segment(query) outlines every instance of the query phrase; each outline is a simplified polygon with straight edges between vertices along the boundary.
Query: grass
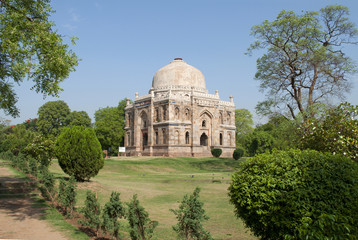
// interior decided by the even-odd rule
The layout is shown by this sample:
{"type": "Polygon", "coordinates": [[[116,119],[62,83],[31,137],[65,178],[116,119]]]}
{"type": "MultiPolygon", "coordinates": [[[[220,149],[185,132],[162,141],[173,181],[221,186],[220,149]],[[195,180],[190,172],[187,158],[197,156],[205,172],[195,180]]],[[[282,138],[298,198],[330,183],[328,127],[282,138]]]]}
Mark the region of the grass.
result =
{"type": "MultiPolygon", "coordinates": [[[[121,193],[121,200],[126,203],[132,198],[133,194],[138,194],[138,198],[141,204],[149,213],[150,218],[159,222],[155,232],[156,239],[176,239],[176,234],[171,227],[177,223],[174,214],[168,209],[177,209],[185,194],[191,194],[196,186],[201,188],[200,198],[204,203],[204,208],[210,219],[204,223],[204,227],[211,232],[214,239],[255,239],[235,216],[233,207],[229,202],[227,191],[230,181],[230,176],[239,166],[242,161],[235,161],[231,159],[219,158],[173,158],[151,157],[121,157],[117,158],[106,159],[104,168],[100,170],[99,174],[89,182],[78,183],[77,207],[83,206],[86,192],[88,190],[96,191],[102,207],[109,199],[112,191],[116,191],[121,193]]],[[[51,164],[51,170],[57,178],[69,177],[63,173],[56,160],[51,164]]],[[[128,226],[124,226],[125,231],[128,226]]]]}

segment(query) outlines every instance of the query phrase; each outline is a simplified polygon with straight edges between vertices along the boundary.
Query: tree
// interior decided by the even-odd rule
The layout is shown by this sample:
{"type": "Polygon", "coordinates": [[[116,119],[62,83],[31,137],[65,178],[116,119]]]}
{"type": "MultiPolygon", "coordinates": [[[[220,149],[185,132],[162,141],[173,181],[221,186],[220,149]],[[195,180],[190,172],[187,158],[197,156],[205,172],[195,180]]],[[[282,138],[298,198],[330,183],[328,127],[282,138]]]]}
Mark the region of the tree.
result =
{"type": "Polygon", "coordinates": [[[236,134],[236,138],[237,146],[243,144],[243,142],[244,136],[252,132],[253,132],[253,125],[254,123],[252,117],[253,119],[253,117],[249,110],[245,109],[236,109],[235,112],[235,116],[236,134]]]}
{"type": "Polygon", "coordinates": [[[356,66],[353,62],[342,50],[345,45],[353,43],[358,34],[358,30],[348,18],[349,12],[347,7],[336,5],[326,7],[317,12],[306,12],[300,16],[291,11],[281,11],[275,20],[271,22],[266,20],[261,25],[257,25],[252,28],[252,33],[258,40],[253,43],[248,50],[249,54],[255,49],[267,49],[267,53],[257,60],[257,71],[255,78],[260,81],[260,89],[266,92],[266,100],[257,105],[258,112],[262,114],[268,114],[276,112],[278,108],[288,110],[290,116],[295,119],[297,111],[305,115],[306,111],[315,104],[329,100],[335,97],[343,98],[345,92],[349,91],[350,82],[347,77],[356,71],[356,66]]]}
{"type": "Polygon", "coordinates": [[[350,159],[343,156],[309,150],[302,151],[298,150],[290,150],[288,151],[275,151],[271,154],[262,154],[245,161],[237,172],[232,175],[232,180],[229,189],[230,202],[234,205],[236,214],[254,234],[261,239],[355,239],[358,235],[358,206],[357,202],[358,194],[358,165],[350,159]]]}
{"type": "Polygon", "coordinates": [[[79,219],[78,221],[81,225],[89,227],[95,229],[96,236],[98,237],[98,235],[101,225],[100,217],[101,211],[100,205],[97,199],[97,194],[94,193],[88,190],[86,194],[85,206],[79,211],[84,215],[84,219],[79,219]]]}
{"type": "Polygon", "coordinates": [[[37,122],[38,130],[46,137],[57,137],[61,131],[62,128],[68,125],[67,119],[71,111],[67,104],[61,100],[56,101],[50,101],[41,106],[38,111],[38,115],[39,117],[37,122]]]}
{"type": "Polygon", "coordinates": [[[91,120],[87,113],[88,112],[82,111],[73,111],[68,115],[67,120],[69,126],[78,126],[91,127],[91,120]]]}
{"type": "Polygon", "coordinates": [[[101,146],[95,134],[93,129],[89,128],[85,128],[80,126],[65,127],[57,139],[55,145],[55,154],[58,160],[60,166],[65,173],[71,176],[73,175],[79,181],[89,180],[92,177],[96,176],[101,168],[104,166],[104,161],[102,153],[101,146]]]}
{"type": "Polygon", "coordinates": [[[315,119],[311,118],[304,122],[299,129],[300,137],[299,141],[300,143],[300,148],[305,149],[313,149],[318,151],[327,152],[334,154],[342,154],[358,162],[358,107],[350,104],[346,102],[347,103],[342,103],[337,107],[327,110],[326,114],[322,114],[320,118],[315,119]]]}
{"type": "Polygon", "coordinates": [[[271,116],[266,124],[261,125],[256,127],[255,131],[263,131],[269,134],[273,137],[273,142],[271,148],[275,148],[281,150],[286,150],[292,148],[298,148],[298,141],[297,130],[299,126],[302,122],[302,118],[297,118],[294,120],[289,119],[283,116],[271,116]]]}
{"type": "Polygon", "coordinates": [[[74,71],[79,61],[76,55],[70,50],[68,45],[64,43],[62,37],[54,28],[54,23],[48,19],[53,12],[50,5],[50,0],[0,0],[0,21],[1,25],[0,36],[0,107],[5,113],[15,117],[19,115],[19,111],[16,106],[17,98],[16,94],[13,88],[14,84],[20,84],[26,76],[34,82],[33,88],[36,92],[41,93],[45,96],[57,96],[62,89],[58,85],[68,77],[70,72],[74,71]]]}
{"type": "Polygon", "coordinates": [[[24,152],[34,158],[39,162],[47,166],[49,165],[54,155],[54,140],[45,138],[41,135],[36,135],[31,142],[30,141],[24,149],[24,152]]]}
{"type": "Polygon", "coordinates": [[[246,136],[244,140],[244,144],[246,151],[246,152],[249,156],[253,156],[257,154],[268,152],[272,152],[271,151],[273,148],[274,139],[271,134],[265,131],[254,131],[254,132],[246,136]]]}
{"type": "Polygon", "coordinates": [[[36,137],[36,133],[30,130],[26,130],[25,126],[21,124],[18,125],[9,127],[6,134],[1,143],[2,150],[5,151],[9,150],[15,154],[16,155],[17,155],[22,152],[26,152],[25,147],[36,137]]]}
{"type": "Polygon", "coordinates": [[[110,148],[113,150],[118,148],[119,146],[123,146],[125,132],[124,128],[125,124],[125,120],[124,109],[126,105],[126,99],[124,99],[119,102],[118,107],[108,107],[99,109],[95,113],[95,128],[96,134],[102,146],[102,148],[106,150],[110,148]]]}
{"type": "Polygon", "coordinates": [[[204,204],[199,199],[200,188],[197,187],[191,196],[185,195],[180,205],[178,210],[170,209],[175,215],[178,221],[178,222],[173,228],[178,234],[182,239],[190,240],[195,239],[199,240],[212,239],[210,233],[203,228],[202,223],[204,220],[208,220],[209,218],[205,213],[203,206],[204,204]]]}
{"type": "Polygon", "coordinates": [[[153,221],[149,218],[149,214],[145,210],[140,204],[136,194],[132,196],[134,197],[133,198],[128,204],[127,202],[128,209],[127,216],[130,226],[130,235],[132,240],[148,240],[152,238],[155,227],[158,225],[158,221],[153,221]]]}
{"type": "Polygon", "coordinates": [[[111,234],[115,239],[119,239],[119,235],[120,225],[119,219],[125,217],[125,210],[119,198],[120,194],[121,193],[113,192],[111,194],[110,201],[106,203],[103,209],[103,214],[102,216],[103,220],[102,229],[107,232],[111,233],[111,234]]]}
{"type": "Polygon", "coordinates": [[[77,186],[75,177],[71,176],[68,181],[67,183],[62,179],[60,180],[59,185],[58,198],[61,205],[64,211],[67,216],[73,216],[73,211],[75,207],[76,201],[76,190],[77,186]]]}

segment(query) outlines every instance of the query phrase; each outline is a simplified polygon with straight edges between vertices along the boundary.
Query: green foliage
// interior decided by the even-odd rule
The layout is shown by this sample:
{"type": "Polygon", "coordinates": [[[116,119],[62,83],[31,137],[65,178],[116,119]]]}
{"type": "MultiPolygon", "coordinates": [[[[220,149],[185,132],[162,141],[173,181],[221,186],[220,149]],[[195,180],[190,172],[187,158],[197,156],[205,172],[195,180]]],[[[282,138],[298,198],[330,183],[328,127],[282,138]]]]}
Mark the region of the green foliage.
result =
{"type": "Polygon", "coordinates": [[[23,173],[28,174],[29,172],[29,168],[27,159],[25,155],[21,153],[19,153],[17,157],[16,155],[17,161],[17,166],[23,173]]]}
{"type": "Polygon", "coordinates": [[[55,187],[55,180],[54,176],[49,170],[47,166],[45,166],[41,165],[40,172],[39,176],[40,184],[39,188],[43,197],[48,200],[51,200],[53,203],[54,201],[55,187]]]}
{"type": "Polygon", "coordinates": [[[127,216],[130,226],[130,235],[132,240],[148,240],[152,238],[154,230],[158,223],[157,221],[151,221],[148,214],[143,207],[139,204],[139,200],[137,198],[137,194],[133,195],[133,199],[128,203],[127,202],[128,209],[127,216]]]}
{"type": "Polygon", "coordinates": [[[205,210],[203,208],[203,203],[199,199],[200,188],[197,187],[191,196],[185,195],[180,205],[178,210],[169,209],[175,214],[178,221],[178,223],[173,227],[174,231],[178,233],[178,236],[182,239],[190,240],[191,239],[203,240],[208,239],[206,240],[212,239],[211,234],[202,227],[202,222],[210,218],[205,214],[205,210]]]}
{"type": "Polygon", "coordinates": [[[233,153],[233,158],[236,160],[241,159],[239,158],[243,157],[244,153],[244,149],[240,148],[236,148],[233,153]]]}
{"type": "Polygon", "coordinates": [[[51,161],[51,160],[54,156],[54,142],[52,139],[48,139],[42,136],[42,135],[38,135],[33,138],[32,142],[31,142],[25,147],[24,152],[32,157],[36,159],[40,162],[41,161],[46,161],[48,162],[44,165],[49,165],[51,161]]]}
{"type": "Polygon", "coordinates": [[[71,176],[67,182],[62,179],[60,180],[58,194],[58,198],[59,202],[63,209],[65,214],[70,217],[74,216],[73,215],[73,211],[75,206],[76,200],[76,190],[77,186],[75,177],[71,176]]]}
{"type": "Polygon", "coordinates": [[[59,182],[57,198],[58,202],[61,206],[64,206],[65,202],[65,193],[66,183],[64,179],[60,179],[59,182]]]}
{"type": "Polygon", "coordinates": [[[36,159],[30,157],[28,161],[29,161],[29,173],[35,177],[37,177],[38,171],[38,163],[36,159]]]}
{"type": "Polygon", "coordinates": [[[219,158],[222,153],[222,149],[214,148],[212,150],[211,148],[211,153],[214,157],[219,158]]]}
{"type": "Polygon", "coordinates": [[[124,142],[124,138],[125,132],[124,128],[125,124],[125,116],[124,109],[126,105],[126,99],[122,99],[119,103],[118,107],[108,107],[99,109],[95,113],[95,131],[99,141],[100,141],[103,150],[107,150],[111,147],[111,151],[117,151],[119,146],[123,146],[124,142]]]}
{"type": "Polygon", "coordinates": [[[271,134],[270,134],[265,131],[254,131],[254,132],[250,134],[245,137],[244,145],[246,149],[246,153],[250,156],[254,156],[255,154],[266,153],[264,152],[269,152],[273,149],[273,145],[274,139],[271,134]]]}
{"type": "Polygon", "coordinates": [[[358,162],[358,121],[357,117],[358,113],[358,105],[355,106],[348,103],[341,103],[338,107],[330,109],[318,119],[311,118],[303,123],[300,129],[300,147],[304,149],[312,149],[325,152],[330,152],[334,154],[342,154],[358,162]]]}
{"type": "Polygon", "coordinates": [[[9,150],[5,152],[1,152],[0,154],[1,154],[0,156],[2,159],[12,161],[15,157],[15,155],[9,150]]]}
{"type": "Polygon", "coordinates": [[[297,148],[297,129],[301,121],[298,117],[296,120],[291,120],[283,116],[272,116],[267,123],[257,127],[254,131],[264,131],[270,134],[273,138],[272,148],[275,148],[281,150],[286,150],[292,148],[297,148]]]}
{"type": "Polygon", "coordinates": [[[254,234],[262,239],[355,239],[358,234],[358,165],[350,159],[340,155],[333,155],[310,150],[290,150],[288,151],[275,151],[271,154],[258,155],[248,160],[242,164],[238,172],[232,175],[232,182],[229,188],[230,201],[235,207],[236,215],[244,221],[254,234]]]}
{"type": "Polygon", "coordinates": [[[5,135],[1,144],[2,146],[2,150],[4,151],[8,151],[8,150],[12,151],[17,156],[20,152],[24,153],[25,147],[34,139],[36,135],[37,134],[32,131],[28,130],[27,131],[24,125],[20,124],[18,125],[9,127],[6,134],[5,135]]]}
{"type": "Polygon", "coordinates": [[[243,140],[246,135],[254,131],[253,126],[254,122],[253,121],[253,117],[249,110],[245,109],[236,109],[235,112],[235,118],[236,134],[236,138],[237,146],[243,143],[243,140]]]}
{"type": "Polygon", "coordinates": [[[70,126],[76,126],[91,127],[91,120],[87,113],[88,112],[82,111],[74,111],[70,113],[67,119],[67,123],[70,126]]]}
{"type": "Polygon", "coordinates": [[[106,203],[103,209],[103,213],[102,217],[103,221],[102,225],[102,229],[106,232],[110,233],[115,239],[119,239],[119,235],[120,225],[119,219],[125,217],[125,210],[119,198],[120,194],[121,193],[113,192],[111,194],[110,201],[106,203]]]}
{"type": "Polygon", "coordinates": [[[36,132],[37,132],[37,118],[33,118],[35,119],[30,119],[26,120],[23,124],[25,126],[26,130],[30,130],[36,132]]]}
{"type": "Polygon", "coordinates": [[[104,160],[102,154],[101,146],[95,134],[93,129],[78,126],[74,126],[63,129],[55,144],[55,154],[63,171],[70,176],[74,175],[75,178],[79,181],[89,180],[92,177],[96,176],[104,164],[104,160]]]}
{"type": "Polygon", "coordinates": [[[324,102],[329,98],[342,98],[344,92],[350,91],[349,75],[356,72],[356,65],[343,51],[345,44],[355,44],[358,33],[356,26],[348,18],[349,12],[348,8],[340,5],[331,5],[320,10],[320,12],[306,11],[300,15],[290,11],[281,11],[275,20],[271,21],[266,20],[262,23],[253,27],[251,34],[258,39],[247,49],[250,54],[253,50],[264,49],[268,52],[257,60],[257,71],[255,78],[260,81],[260,89],[266,93],[266,99],[257,106],[258,112],[271,115],[284,110],[286,114],[296,119],[296,113],[299,112],[304,115],[308,108],[320,102],[324,102]]]}
{"type": "Polygon", "coordinates": [[[0,40],[0,57],[1,61],[0,82],[0,108],[4,110],[6,114],[9,114],[14,117],[18,116],[19,112],[16,106],[17,98],[16,94],[14,90],[14,85],[20,84],[23,80],[26,77],[34,82],[33,90],[44,95],[57,96],[62,89],[58,85],[65,80],[78,64],[78,58],[72,51],[68,49],[68,45],[64,43],[62,37],[54,28],[54,23],[49,20],[52,11],[49,0],[24,0],[20,1],[14,0],[1,1],[0,12],[0,21],[1,25],[0,40]]]}
{"type": "Polygon", "coordinates": [[[80,209],[80,211],[83,215],[84,219],[79,219],[78,221],[82,226],[86,226],[92,228],[96,230],[96,236],[98,237],[99,230],[101,225],[100,217],[101,211],[100,205],[98,202],[96,194],[90,191],[87,191],[86,197],[85,204],[84,208],[80,209]]]}
{"type": "Polygon", "coordinates": [[[57,137],[60,133],[63,127],[67,126],[67,119],[70,114],[70,109],[67,104],[61,100],[56,101],[50,101],[41,106],[38,111],[38,115],[39,117],[37,123],[39,131],[46,137],[57,137]]]}

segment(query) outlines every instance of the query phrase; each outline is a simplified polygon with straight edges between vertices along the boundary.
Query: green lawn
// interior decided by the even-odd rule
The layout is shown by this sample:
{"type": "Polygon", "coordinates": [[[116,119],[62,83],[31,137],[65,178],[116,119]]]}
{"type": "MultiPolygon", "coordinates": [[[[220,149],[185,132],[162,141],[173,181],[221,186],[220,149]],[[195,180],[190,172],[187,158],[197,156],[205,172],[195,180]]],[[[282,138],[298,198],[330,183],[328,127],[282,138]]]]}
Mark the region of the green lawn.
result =
{"type": "MultiPolygon", "coordinates": [[[[201,158],[170,158],[148,157],[119,157],[105,160],[105,165],[98,175],[89,182],[78,183],[78,200],[77,205],[82,207],[84,200],[86,190],[90,189],[97,192],[102,206],[107,202],[112,191],[116,191],[121,193],[121,199],[124,203],[129,200],[133,194],[138,194],[138,198],[142,205],[149,213],[151,219],[160,222],[155,232],[158,239],[176,239],[176,235],[171,226],[177,223],[174,214],[168,209],[176,209],[185,194],[191,194],[197,186],[201,188],[200,198],[204,203],[204,208],[207,214],[210,218],[204,225],[211,233],[214,239],[255,239],[235,216],[233,207],[229,202],[227,191],[230,180],[230,176],[240,164],[240,161],[235,161],[231,159],[201,158]]],[[[59,178],[66,176],[61,169],[55,159],[51,167],[51,171],[59,178]]]]}

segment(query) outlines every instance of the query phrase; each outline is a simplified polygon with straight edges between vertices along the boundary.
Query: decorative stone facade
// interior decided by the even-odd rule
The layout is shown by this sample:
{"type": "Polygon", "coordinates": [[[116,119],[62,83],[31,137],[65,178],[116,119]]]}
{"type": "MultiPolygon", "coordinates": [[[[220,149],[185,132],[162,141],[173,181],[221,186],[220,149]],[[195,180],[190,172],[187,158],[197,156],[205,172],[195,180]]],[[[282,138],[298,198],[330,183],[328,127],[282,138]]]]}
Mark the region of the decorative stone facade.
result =
{"type": "Polygon", "coordinates": [[[147,95],[139,96],[137,93],[133,105],[127,99],[127,105],[125,109],[126,119],[126,127],[125,144],[127,156],[193,156],[198,157],[207,156],[211,156],[211,148],[221,148],[223,152],[222,156],[231,157],[235,147],[235,106],[230,95],[230,102],[220,100],[218,91],[214,94],[209,94],[205,85],[205,79],[202,73],[197,69],[189,65],[179,58],[177,58],[166,66],[160,69],[153,77],[152,87],[147,95]]]}

